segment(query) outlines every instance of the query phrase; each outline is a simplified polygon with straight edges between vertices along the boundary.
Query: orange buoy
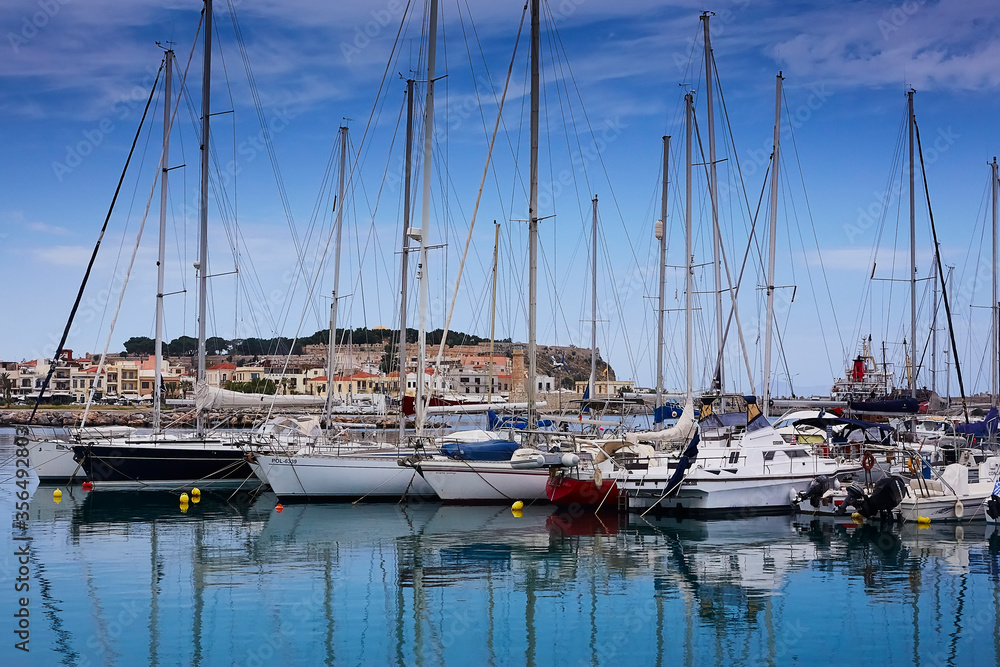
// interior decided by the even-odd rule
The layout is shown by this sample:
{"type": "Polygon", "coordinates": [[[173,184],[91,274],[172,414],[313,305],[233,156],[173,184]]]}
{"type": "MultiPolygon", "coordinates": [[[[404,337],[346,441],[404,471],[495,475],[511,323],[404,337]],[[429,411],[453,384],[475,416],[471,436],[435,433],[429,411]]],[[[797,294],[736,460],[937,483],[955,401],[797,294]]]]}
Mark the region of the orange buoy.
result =
{"type": "Polygon", "coordinates": [[[283,511],[283,505],[279,502],[276,506],[275,510],[280,513],[281,512],[283,511]]]}
{"type": "Polygon", "coordinates": [[[82,489],[85,491],[89,491],[92,490],[93,486],[92,482],[88,481],[84,481],[82,485],[82,489]]]}

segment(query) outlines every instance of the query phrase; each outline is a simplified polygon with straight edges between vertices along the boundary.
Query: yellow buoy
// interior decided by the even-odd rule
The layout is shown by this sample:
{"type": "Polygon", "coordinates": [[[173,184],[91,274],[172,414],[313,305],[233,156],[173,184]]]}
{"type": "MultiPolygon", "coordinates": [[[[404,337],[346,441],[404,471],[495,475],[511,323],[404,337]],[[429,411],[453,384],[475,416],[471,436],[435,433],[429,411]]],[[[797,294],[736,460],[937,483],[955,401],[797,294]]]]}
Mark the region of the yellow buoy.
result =
{"type": "Polygon", "coordinates": [[[519,511],[523,509],[524,505],[522,501],[518,500],[513,503],[511,508],[515,511],[519,511]]]}
{"type": "Polygon", "coordinates": [[[917,519],[917,523],[923,525],[928,525],[932,522],[931,521],[929,517],[918,517],[917,519]]]}
{"type": "Polygon", "coordinates": [[[517,509],[512,509],[511,511],[513,516],[516,518],[520,518],[523,516],[523,512],[521,510],[517,509]]]}
{"type": "Polygon", "coordinates": [[[180,503],[183,504],[187,504],[189,501],[189,497],[187,493],[182,493],[180,496],[180,503]]]}
{"type": "Polygon", "coordinates": [[[864,522],[864,516],[856,512],[851,515],[852,520],[855,524],[860,525],[864,522]]]}
{"type": "Polygon", "coordinates": [[[191,494],[192,499],[195,498],[200,497],[201,493],[201,492],[199,488],[196,487],[192,489],[191,494]]]}
{"type": "Polygon", "coordinates": [[[58,488],[53,491],[53,499],[56,504],[60,503],[61,501],[62,495],[62,491],[58,488]]]}

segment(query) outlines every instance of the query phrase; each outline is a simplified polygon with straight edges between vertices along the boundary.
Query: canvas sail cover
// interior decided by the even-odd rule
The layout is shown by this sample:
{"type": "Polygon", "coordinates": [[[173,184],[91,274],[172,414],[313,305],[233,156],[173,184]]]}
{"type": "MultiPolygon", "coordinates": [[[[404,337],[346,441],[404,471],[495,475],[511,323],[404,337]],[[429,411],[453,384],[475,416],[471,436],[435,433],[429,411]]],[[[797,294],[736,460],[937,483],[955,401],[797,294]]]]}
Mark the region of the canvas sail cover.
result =
{"type": "Polygon", "coordinates": [[[626,440],[633,443],[641,441],[647,442],[670,443],[685,443],[690,440],[695,429],[695,423],[693,400],[688,398],[680,417],[674,426],[657,432],[635,432],[626,434],[626,440]]]}
{"type": "Polygon", "coordinates": [[[254,393],[242,393],[210,386],[204,381],[198,383],[195,392],[196,406],[199,411],[208,410],[242,409],[249,408],[290,407],[321,406],[325,404],[325,398],[320,396],[304,395],[273,395],[254,393]]]}

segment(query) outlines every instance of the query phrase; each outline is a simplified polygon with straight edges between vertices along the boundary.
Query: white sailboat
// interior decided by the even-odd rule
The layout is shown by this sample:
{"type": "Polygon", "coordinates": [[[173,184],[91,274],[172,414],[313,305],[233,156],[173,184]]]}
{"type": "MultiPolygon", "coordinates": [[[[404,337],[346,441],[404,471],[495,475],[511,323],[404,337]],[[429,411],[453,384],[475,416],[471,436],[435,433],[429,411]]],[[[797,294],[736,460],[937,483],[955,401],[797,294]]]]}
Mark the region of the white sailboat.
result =
{"type": "MultiPolygon", "coordinates": [[[[281,501],[392,499],[413,495],[433,496],[434,492],[413,468],[400,466],[402,458],[414,456],[418,450],[403,445],[404,418],[401,414],[399,446],[359,450],[346,454],[338,450],[310,447],[301,449],[291,456],[255,452],[250,458],[251,466],[257,476],[266,481],[281,501]]],[[[406,254],[410,237],[420,243],[420,265],[419,269],[421,302],[420,333],[421,349],[417,376],[424,367],[426,294],[426,260],[430,202],[436,49],[438,9],[437,0],[431,0],[429,15],[424,137],[423,225],[416,230],[409,226],[410,188],[406,187],[404,194],[404,230],[407,237],[404,241],[403,279],[405,286],[406,254]]],[[[406,183],[409,184],[413,131],[413,79],[407,82],[408,108],[406,152],[406,183]]],[[[342,126],[339,201],[343,203],[346,160],[347,128],[342,126]]],[[[421,437],[426,412],[422,382],[418,379],[417,396],[417,433],[421,437]]],[[[405,358],[405,289],[402,293],[401,360],[405,358]]],[[[329,357],[332,370],[332,348],[335,329],[337,296],[335,290],[331,314],[331,346],[329,357]]],[[[338,204],[337,233],[339,238],[342,221],[343,204],[338,204]]],[[[336,251],[339,255],[340,246],[337,242],[336,251]]]]}
{"type": "MultiPolygon", "coordinates": [[[[414,466],[442,500],[453,502],[476,503],[508,502],[512,500],[547,502],[546,489],[548,470],[545,456],[531,446],[517,450],[510,461],[478,461],[437,456],[419,459],[413,462],[414,466]]],[[[527,424],[528,428],[523,434],[522,444],[529,444],[532,437],[531,430],[537,422],[536,402],[537,352],[536,347],[537,287],[538,185],[538,156],[540,84],[539,67],[540,0],[530,0],[531,19],[530,56],[531,75],[530,86],[530,166],[528,223],[529,227],[529,281],[528,314],[527,424]]],[[[552,460],[552,465],[557,465],[563,454],[559,453],[552,460]]]]}

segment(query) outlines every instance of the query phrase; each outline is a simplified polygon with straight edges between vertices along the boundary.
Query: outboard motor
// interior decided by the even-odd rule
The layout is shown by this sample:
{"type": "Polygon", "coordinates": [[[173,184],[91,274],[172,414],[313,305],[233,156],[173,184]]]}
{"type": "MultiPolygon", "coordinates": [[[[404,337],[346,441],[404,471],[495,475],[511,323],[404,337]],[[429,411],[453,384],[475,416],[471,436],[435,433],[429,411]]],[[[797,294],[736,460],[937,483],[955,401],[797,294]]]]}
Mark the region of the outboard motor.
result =
{"type": "Polygon", "coordinates": [[[835,482],[825,475],[820,475],[812,480],[804,492],[799,492],[796,497],[795,502],[797,504],[809,499],[811,506],[815,508],[819,507],[822,496],[833,487],[835,482]]]}
{"type": "Polygon", "coordinates": [[[891,475],[879,479],[874,485],[871,496],[866,496],[860,488],[853,484],[848,489],[848,495],[844,502],[838,510],[841,514],[845,513],[847,505],[853,505],[862,516],[869,518],[879,515],[884,521],[891,518],[891,513],[908,493],[906,482],[899,475],[891,475]]]}
{"type": "Polygon", "coordinates": [[[986,510],[989,517],[994,520],[1000,519],[1000,498],[997,494],[993,494],[988,500],[986,510]]]}
{"type": "Polygon", "coordinates": [[[846,515],[846,511],[849,506],[858,507],[865,501],[866,497],[862,487],[856,481],[847,487],[846,492],[846,498],[836,510],[834,515],[841,516],[846,515]]]}

